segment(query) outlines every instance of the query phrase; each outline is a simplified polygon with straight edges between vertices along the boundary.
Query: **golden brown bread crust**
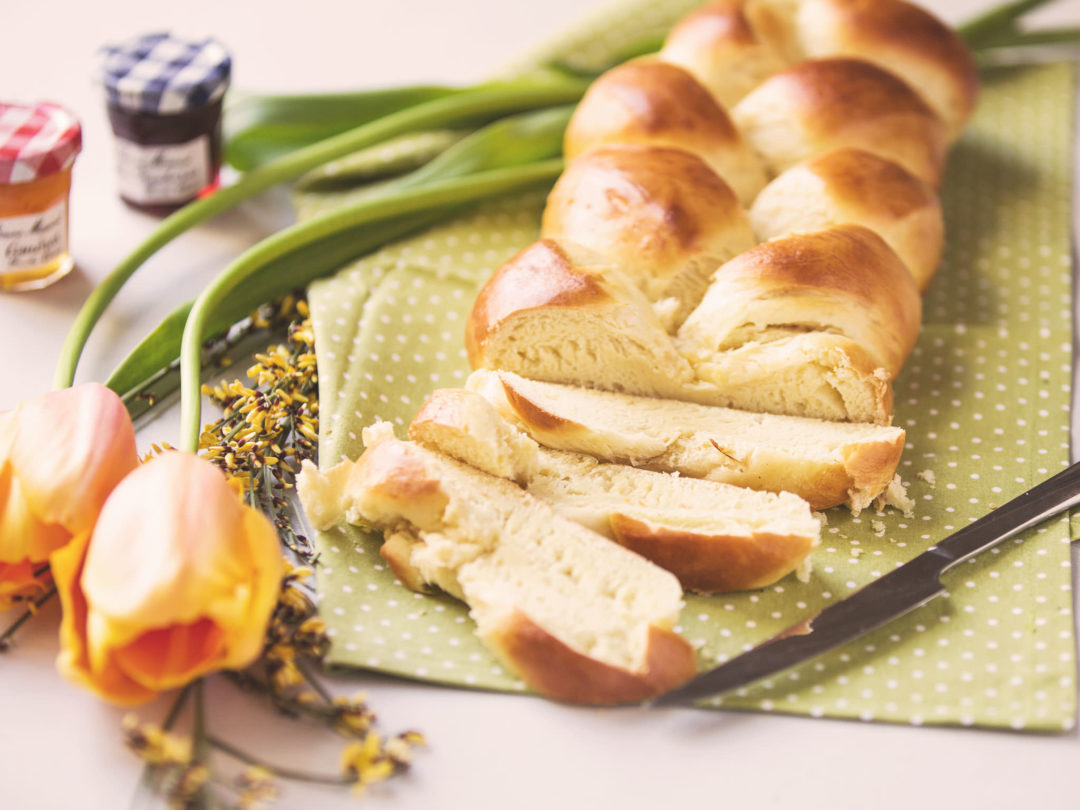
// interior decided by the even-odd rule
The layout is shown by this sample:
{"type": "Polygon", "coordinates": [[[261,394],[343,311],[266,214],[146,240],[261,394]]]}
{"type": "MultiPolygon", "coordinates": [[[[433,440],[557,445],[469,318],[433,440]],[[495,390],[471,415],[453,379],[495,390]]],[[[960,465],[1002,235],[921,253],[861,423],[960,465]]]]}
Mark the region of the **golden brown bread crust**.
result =
{"type": "Polygon", "coordinates": [[[458,389],[435,389],[426,399],[411,421],[408,428],[409,438],[421,444],[428,444],[423,439],[424,430],[428,427],[444,427],[464,431],[469,426],[463,420],[463,410],[458,399],[458,389]]]}
{"type": "Polygon", "coordinates": [[[852,445],[843,449],[843,461],[846,480],[841,483],[849,491],[884,492],[894,475],[904,449],[906,435],[902,433],[891,442],[883,441],[870,444],[852,445]]]}
{"type": "MultiPolygon", "coordinates": [[[[380,441],[367,448],[357,461],[350,477],[349,488],[363,491],[368,494],[368,502],[374,506],[381,498],[393,502],[409,502],[412,506],[414,523],[418,528],[429,530],[440,525],[444,511],[449,501],[438,480],[428,476],[426,467],[421,458],[417,458],[411,445],[396,441],[380,441]]],[[[378,509],[372,505],[372,512],[378,513],[378,509]]]]}
{"type": "Polygon", "coordinates": [[[597,146],[609,143],[641,143],[673,146],[700,154],[741,141],[740,134],[729,117],[705,88],[688,72],[678,66],[653,59],[642,59],[629,62],[607,71],[589,86],[565,133],[564,154],[570,160],[597,146]]]}
{"type": "Polygon", "coordinates": [[[504,368],[531,378],[620,390],[622,385],[663,396],[677,395],[695,382],[688,362],[680,356],[670,335],[644,295],[620,272],[609,265],[585,267],[575,266],[561,247],[551,240],[540,240],[501,267],[479,291],[465,329],[467,353],[473,368],[504,368]]]}
{"type": "MultiPolygon", "coordinates": [[[[723,292],[718,307],[734,306],[735,297],[751,299],[745,313],[759,325],[787,325],[839,332],[864,347],[874,362],[895,376],[915,344],[920,327],[921,300],[913,278],[896,255],[876,233],[857,225],[840,225],[826,230],[776,239],[740,254],[718,270],[709,296],[723,292]]],[[[683,330],[699,327],[688,320],[683,330]]],[[[697,312],[705,312],[708,299],[697,312]]]]}
{"type": "Polygon", "coordinates": [[[940,260],[944,241],[944,224],[940,198],[929,185],[896,163],[861,149],[841,148],[814,157],[802,164],[802,168],[821,179],[837,220],[865,226],[881,236],[904,261],[921,293],[930,284],[940,260]]]}
{"type": "Polygon", "coordinates": [[[542,235],[564,245],[579,245],[599,255],[621,269],[640,287],[650,301],[672,296],[695,304],[713,270],[730,257],[756,244],[747,217],[732,189],[696,156],[682,150],[655,146],[616,145],[599,147],[570,162],[548,197],[542,220],[542,235]]]}
{"type": "Polygon", "coordinates": [[[752,45],[759,42],[759,37],[746,14],[746,0],[715,0],[689,12],[678,20],[670,30],[665,44],[685,39],[692,39],[696,42],[700,42],[703,50],[708,47],[714,47],[718,44],[735,43],[742,45],[752,45]]]}
{"type": "Polygon", "coordinates": [[[776,174],[799,161],[828,150],[847,146],[864,149],[895,161],[936,188],[944,168],[947,137],[945,124],[913,89],[893,74],[869,62],[843,57],[803,61],[769,78],[737,105],[732,114],[752,146],[760,152],[776,174]],[[772,145],[777,125],[786,121],[793,133],[778,153],[772,145]]]}
{"type": "Polygon", "coordinates": [[[555,700],[592,705],[614,705],[639,702],[653,698],[690,680],[698,671],[696,656],[691,644],[671,630],[650,625],[644,667],[639,671],[631,671],[604,663],[577,652],[536,624],[524,612],[512,611],[484,631],[483,638],[530,688],[555,700]]]}
{"type": "MultiPolygon", "coordinates": [[[[537,435],[542,437],[563,432],[575,432],[583,430],[580,424],[562,417],[544,408],[530,398],[524,395],[506,379],[500,375],[499,379],[503,395],[514,413],[532,434],[534,430],[537,435]]],[[[558,443],[547,446],[562,447],[558,443]]]]}
{"type": "Polygon", "coordinates": [[[759,19],[756,26],[748,16],[745,0],[716,0],[685,15],[669,31],[658,57],[689,70],[710,91],[721,105],[729,108],[768,76],[784,68],[788,62],[783,55],[783,40],[777,27],[759,19]]]}
{"type": "Polygon", "coordinates": [[[400,534],[391,534],[387,533],[378,553],[387,563],[393,573],[402,584],[411,590],[418,592],[427,592],[431,590],[419,571],[411,564],[410,557],[412,544],[408,538],[400,534]]]}
{"type": "Polygon", "coordinates": [[[902,0],[804,0],[798,14],[803,49],[808,57],[835,56],[850,56],[874,62],[899,76],[922,96],[948,126],[951,138],[957,137],[975,108],[979,85],[977,68],[969,50],[957,33],[923,8],[902,0]]]}
{"type": "Polygon", "coordinates": [[[695,154],[727,182],[744,202],[750,202],[766,181],[764,170],[725,110],[693,75],[679,66],[654,59],[638,59],[604,72],[588,89],[568,125],[564,139],[564,154],[568,162],[590,150],[608,144],[639,144],[671,147],[695,154]]]}
{"type": "Polygon", "coordinates": [[[628,515],[616,514],[610,517],[611,528],[619,543],[676,575],[685,588],[702,593],[719,593],[760,588],[773,583],[795,570],[817,545],[813,538],[796,535],[783,535],[761,531],[749,536],[707,535],[699,531],[677,531],[668,527],[652,525],[628,515]]]}
{"type": "Polygon", "coordinates": [[[582,272],[572,267],[564,251],[552,240],[541,240],[524,249],[497,270],[480,291],[473,305],[465,329],[465,345],[470,362],[474,368],[483,367],[484,345],[504,320],[529,309],[550,306],[589,307],[612,302],[611,297],[595,275],[582,272]]]}

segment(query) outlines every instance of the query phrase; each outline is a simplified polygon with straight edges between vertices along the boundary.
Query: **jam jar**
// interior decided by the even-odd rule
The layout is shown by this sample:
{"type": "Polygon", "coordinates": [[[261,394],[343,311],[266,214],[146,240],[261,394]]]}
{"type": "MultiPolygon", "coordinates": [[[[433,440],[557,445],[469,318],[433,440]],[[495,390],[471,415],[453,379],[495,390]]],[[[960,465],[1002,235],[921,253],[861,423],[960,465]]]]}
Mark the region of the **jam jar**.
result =
{"type": "Polygon", "coordinates": [[[106,94],[108,115],[115,138],[115,157],[119,195],[130,207],[156,214],[167,214],[216,188],[221,165],[222,145],[222,101],[230,80],[231,58],[225,47],[214,39],[183,40],[168,33],[154,33],[102,49],[100,78],[106,94]]]}
{"type": "Polygon", "coordinates": [[[73,115],[58,105],[44,102],[32,105],[0,103],[0,290],[29,290],[47,287],[67,274],[74,267],[68,244],[69,223],[68,211],[73,165],[81,147],[81,126],[73,115]]]}

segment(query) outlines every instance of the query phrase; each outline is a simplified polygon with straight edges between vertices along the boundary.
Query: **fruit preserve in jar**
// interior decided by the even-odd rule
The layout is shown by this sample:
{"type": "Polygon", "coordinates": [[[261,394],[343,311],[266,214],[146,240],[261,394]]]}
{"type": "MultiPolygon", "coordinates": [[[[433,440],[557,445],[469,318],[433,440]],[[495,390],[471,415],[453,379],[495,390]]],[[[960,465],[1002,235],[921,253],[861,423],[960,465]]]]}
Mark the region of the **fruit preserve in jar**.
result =
{"type": "Polygon", "coordinates": [[[221,123],[222,101],[230,80],[231,58],[223,45],[212,39],[184,40],[167,33],[156,33],[102,49],[101,80],[106,93],[108,114],[114,135],[118,188],[121,198],[132,207],[157,214],[168,213],[209,192],[217,185],[221,163],[222,141],[221,123]]]}
{"type": "Polygon", "coordinates": [[[73,163],[81,148],[81,126],[73,116],[58,105],[47,103],[31,105],[0,103],[0,290],[27,290],[45,288],[65,275],[74,267],[68,244],[68,210],[73,163]]]}

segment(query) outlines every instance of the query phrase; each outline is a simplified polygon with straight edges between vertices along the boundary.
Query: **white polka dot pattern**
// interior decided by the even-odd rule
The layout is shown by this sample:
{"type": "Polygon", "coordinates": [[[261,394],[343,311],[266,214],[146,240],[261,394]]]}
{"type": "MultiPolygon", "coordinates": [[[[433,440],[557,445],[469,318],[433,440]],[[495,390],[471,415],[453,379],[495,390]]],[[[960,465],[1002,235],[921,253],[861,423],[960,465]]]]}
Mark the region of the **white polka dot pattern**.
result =
{"type": "MultiPolygon", "coordinates": [[[[953,154],[944,190],[950,234],[945,263],[927,295],[923,334],[896,387],[897,423],[909,432],[901,472],[917,505],[914,515],[830,512],[809,584],[790,578],[758,592],[718,597],[688,596],[680,630],[697,647],[703,668],[721,662],[878,577],[1068,463],[1071,314],[1069,238],[1072,74],[1065,65],[998,71],[988,78],[979,115],[953,154]]],[[[719,701],[723,707],[919,724],[981,725],[1034,730],[1070,729],[1077,709],[1068,521],[1060,518],[961,566],[947,577],[949,599],[941,599],[843,649],[719,701]]],[[[359,429],[377,417],[394,422],[399,435],[431,389],[461,385],[468,370],[462,343],[464,321],[479,283],[537,234],[542,195],[489,204],[477,213],[378,252],[311,288],[320,369],[323,430],[320,447],[324,463],[360,453],[359,429]]],[[[321,607],[334,641],[329,663],[384,671],[430,681],[504,690],[522,689],[475,638],[465,607],[443,595],[414,595],[395,580],[378,555],[378,538],[341,528],[318,538],[324,566],[318,571],[321,607]]],[[[660,25],[691,4],[642,3],[660,25]]],[[[610,50],[622,34],[617,31],[595,47],[610,50]]],[[[317,210],[321,200],[308,195],[305,211],[317,210]]]]}

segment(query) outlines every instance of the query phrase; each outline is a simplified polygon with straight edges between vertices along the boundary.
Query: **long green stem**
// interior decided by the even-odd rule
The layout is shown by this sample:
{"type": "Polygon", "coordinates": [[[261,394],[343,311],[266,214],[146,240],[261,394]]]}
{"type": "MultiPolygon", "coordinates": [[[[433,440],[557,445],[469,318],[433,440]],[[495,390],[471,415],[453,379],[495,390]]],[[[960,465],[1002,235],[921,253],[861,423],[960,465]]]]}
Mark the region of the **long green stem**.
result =
{"type": "Polygon", "coordinates": [[[197,448],[201,422],[201,349],[203,336],[217,306],[240,284],[276,258],[301,246],[345,229],[423,209],[454,205],[554,180],[563,168],[562,160],[549,160],[514,168],[488,171],[414,188],[404,188],[393,194],[358,202],[315,219],[285,229],[259,243],[244,253],[217,276],[195,301],[185,326],[181,346],[181,435],[180,448],[194,452],[197,448]]]}
{"type": "Polygon", "coordinates": [[[277,184],[296,177],[322,164],[394,136],[423,129],[492,119],[517,111],[570,103],[580,98],[586,86],[582,81],[567,78],[540,82],[526,81],[482,86],[455,96],[437,99],[390,115],[295,152],[244,175],[239,181],[183,208],[166,218],[152,234],[107,276],[91,294],[76,317],[64,343],[54,379],[55,388],[67,387],[73,383],[78,362],[90,333],[108,305],[135,271],[168,242],[192,227],[277,184]]]}
{"type": "Polygon", "coordinates": [[[1018,19],[1029,12],[1055,0],[1019,0],[994,7],[957,27],[957,32],[971,47],[976,48],[980,46],[984,37],[991,37],[1005,30],[1013,28],[1018,19]]]}

